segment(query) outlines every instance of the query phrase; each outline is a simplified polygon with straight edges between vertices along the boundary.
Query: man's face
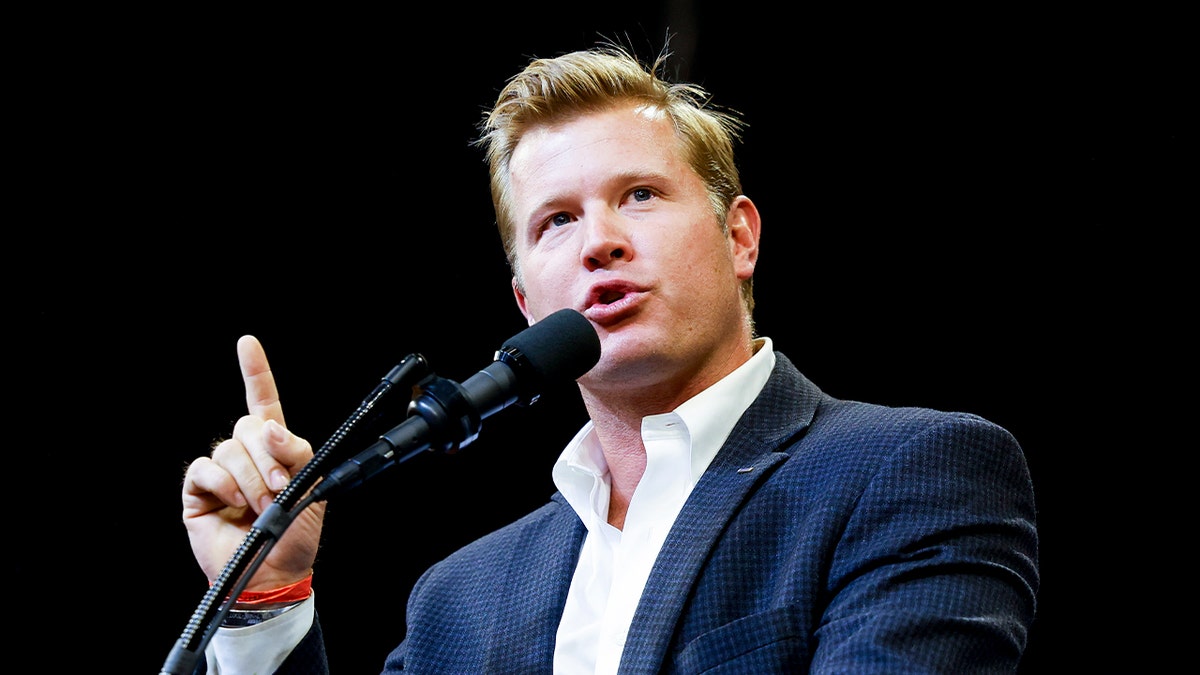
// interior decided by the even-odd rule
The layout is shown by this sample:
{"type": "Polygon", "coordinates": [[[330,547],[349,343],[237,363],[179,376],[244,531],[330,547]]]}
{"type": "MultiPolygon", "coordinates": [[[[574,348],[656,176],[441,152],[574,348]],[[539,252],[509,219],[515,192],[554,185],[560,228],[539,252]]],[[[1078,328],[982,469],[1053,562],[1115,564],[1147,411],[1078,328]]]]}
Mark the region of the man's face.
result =
{"type": "Polygon", "coordinates": [[[513,288],[523,313],[531,322],[567,306],[579,310],[596,326],[602,341],[602,360],[581,382],[592,387],[663,383],[728,356],[728,340],[742,339],[739,329],[744,321],[738,284],[752,273],[758,235],[756,211],[752,228],[745,227],[745,217],[735,205],[733,234],[724,234],[709,202],[703,182],[681,155],[671,122],[658,111],[630,104],[607,111],[588,114],[558,125],[531,129],[518,144],[510,163],[520,280],[513,288]]]}

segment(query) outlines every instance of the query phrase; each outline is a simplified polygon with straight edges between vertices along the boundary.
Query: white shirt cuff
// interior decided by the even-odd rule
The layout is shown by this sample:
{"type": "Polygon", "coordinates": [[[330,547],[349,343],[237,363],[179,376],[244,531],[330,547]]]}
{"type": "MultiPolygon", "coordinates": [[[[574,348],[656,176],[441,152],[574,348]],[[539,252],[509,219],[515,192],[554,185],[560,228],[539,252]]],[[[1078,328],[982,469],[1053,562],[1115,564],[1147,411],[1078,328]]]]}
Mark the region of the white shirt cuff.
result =
{"type": "Polygon", "coordinates": [[[311,628],[315,615],[315,592],[296,607],[271,620],[251,626],[235,628],[219,628],[208,644],[205,653],[209,675],[252,675],[256,673],[272,673],[278,668],[311,628]]]}

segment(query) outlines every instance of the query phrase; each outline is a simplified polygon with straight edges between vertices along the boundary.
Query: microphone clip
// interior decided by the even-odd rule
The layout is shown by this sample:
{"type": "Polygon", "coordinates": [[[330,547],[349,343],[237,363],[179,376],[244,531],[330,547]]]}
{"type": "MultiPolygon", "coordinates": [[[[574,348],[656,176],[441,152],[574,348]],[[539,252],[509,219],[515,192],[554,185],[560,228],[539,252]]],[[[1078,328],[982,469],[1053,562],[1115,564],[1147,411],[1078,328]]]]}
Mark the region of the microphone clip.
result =
{"type": "Polygon", "coordinates": [[[408,417],[419,416],[428,424],[433,436],[429,439],[430,449],[437,449],[450,455],[477,439],[482,426],[482,417],[474,404],[468,399],[466,391],[460,383],[432,374],[418,385],[418,390],[408,407],[408,417]]]}

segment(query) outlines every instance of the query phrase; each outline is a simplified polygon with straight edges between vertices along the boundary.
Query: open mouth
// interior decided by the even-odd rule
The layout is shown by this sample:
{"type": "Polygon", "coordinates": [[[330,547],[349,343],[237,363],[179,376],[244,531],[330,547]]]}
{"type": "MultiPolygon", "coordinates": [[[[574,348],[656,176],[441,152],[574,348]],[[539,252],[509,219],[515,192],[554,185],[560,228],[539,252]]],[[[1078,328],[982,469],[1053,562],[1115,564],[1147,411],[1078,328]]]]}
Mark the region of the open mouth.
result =
{"type": "Polygon", "coordinates": [[[609,282],[596,284],[590,290],[586,303],[585,315],[598,325],[610,325],[625,318],[640,305],[640,300],[645,292],[635,284],[631,282],[613,280],[609,282]]]}
{"type": "Polygon", "coordinates": [[[615,291],[604,291],[597,300],[598,305],[599,304],[609,305],[616,302],[625,296],[625,292],[615,291]]]}

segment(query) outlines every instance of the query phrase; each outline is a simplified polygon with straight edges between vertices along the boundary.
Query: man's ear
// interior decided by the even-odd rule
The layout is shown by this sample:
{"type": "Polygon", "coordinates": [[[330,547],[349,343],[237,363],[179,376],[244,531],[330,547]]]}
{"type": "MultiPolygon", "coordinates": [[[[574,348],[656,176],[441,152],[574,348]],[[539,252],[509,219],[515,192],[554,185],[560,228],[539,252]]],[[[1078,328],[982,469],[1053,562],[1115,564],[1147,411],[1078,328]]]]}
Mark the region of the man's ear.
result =
{"type": "Polygon", "coordinates": [[[515,299],[519,309],[529,325],[533,325],[534,321],[528,309],[525,295],[521,289],[516,276],[514,275],[511,280],[511,283],[515,299]]]}
{"type": "Polygon", "coordinates": [[[731,205],[727,217],[727,226],[734,266],[739,279],[745,280],[753,275],[758,256],[761,227],[761,217],[755,204],[748,197],[738,196],[731,205]]]}

